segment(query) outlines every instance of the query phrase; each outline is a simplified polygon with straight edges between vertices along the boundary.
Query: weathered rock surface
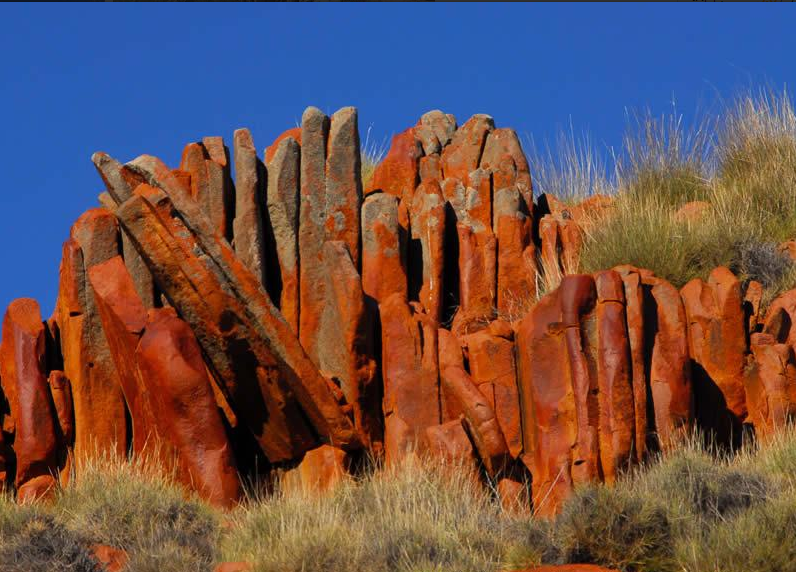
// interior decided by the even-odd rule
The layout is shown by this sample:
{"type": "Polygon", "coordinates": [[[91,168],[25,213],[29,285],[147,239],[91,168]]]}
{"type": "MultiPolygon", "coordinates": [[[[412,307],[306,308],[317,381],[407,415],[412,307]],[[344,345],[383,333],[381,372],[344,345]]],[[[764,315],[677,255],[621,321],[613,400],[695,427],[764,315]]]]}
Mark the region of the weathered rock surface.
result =
{"type": "MultiPolygon", "coordinates": [[[[124,165],[101,152],[91,157],[106,187],[100,204],[79,218],[64,245],[56,313],[44,324],[33,300],[15,300],[6,316],[0,359],[0,483],[16,490],[20,502],[48,495],[94,451],[141,456],[150,450],[186,484],[217,505],[232,506],[240,496],[239,471],[244,477],[282,476],[284,486],[311,492],[331,491],[370,456],[394,464],[425,454],[489,477],[506,510],[552,515],[577,485],[594,481],[610,482],[696,425],[720,443],[737,444],[746,432],[766,440],[796,415],[796,290],[783,294],[764,311],[765,289],[758,283],[744,284],[723,267],[679,290],[646,270],[624,266],[587,275],[577,273],[584,237],[614,207],[612,198],[597,194],[576,204],[543,194],[534,202],[530,169],[514,130],[496,127],[488,115],[476,115],[459,127],[452,116],[433,110],[397,137],[363,194],[357,111],[347,107],[329,116],[308,107],[299,128],[284,131],[259,160],[248,129],[234,133],[235,183],[228,150],[219,136],[188,144],[177,170],[146,154],[124,165]]],[[[683,224],[697,224],[696,215],[684,213],[683,224]]]]}

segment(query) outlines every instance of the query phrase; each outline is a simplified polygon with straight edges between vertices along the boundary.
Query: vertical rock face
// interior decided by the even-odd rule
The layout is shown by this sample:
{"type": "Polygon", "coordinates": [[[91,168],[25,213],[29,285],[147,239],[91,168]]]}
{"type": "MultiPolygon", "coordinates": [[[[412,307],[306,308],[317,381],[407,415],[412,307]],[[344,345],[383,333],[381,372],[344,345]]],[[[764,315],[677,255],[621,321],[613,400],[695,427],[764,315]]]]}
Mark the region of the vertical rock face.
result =
{"type": "Polygon", "coordinates": [[[411,203],[416,186],[419,182],[418,169],[418,163],[423,153],[421,143],[415,138],[415,129],[411,128],[393,137],[390,149],[383,161],[376,168],[366,194],[380,191],[401,198],[411,203]]]}
{"type": "Polygon", "coordinates": [[[325,243],[324,258],[327,267],[325,291],[327,297],[321,322],[319,352],[320,370],[327,376],[339,383],[348,404],[352,406],[355,426],[368,448],[380,451],[382,447],[382,422],[379,413],[381,396],[377,383],[377,366],[374,354],[374,332],[371,314],[366,307],[360,278],[349,253],[347,244],[341,241],[334,241],[325,243]]]}
{"type": "Polygon", "coordinates": [[[416,190],[410,214],[412,241],[410,252],[411,262],[418,279],[422,277],[419,287],[415,286],[412,291],[418,290],[418,299],[431,317],[440,321],[442,314],[442,297],[444,282],[445,219],[444,200],[438,185],[433,182],[421,184],[416,190]],[[420,270],[416,270],[419,264],[420,270]]]}
{"type": "Polygon", "coordinates": [[[295,457],[312,446],[316,435],[345,447],[357,442],[353,427],[340,410],[325,382],[299,345],[295,335],[265,294],[257,279],[210,229],[209,222],[190,200],[171,188],[173,184],[160,164],[151,159],[143,159],[136,164],[150,179],[168,190],[168,194],[147,185],[140,186],[133,198],[120,206],[116,213],[137,244],[172,304],[194,330],[216,376],[222,382],[269,459],[276,461],[295,457]],[[305,415],[298,413],[299,402],[305,415]]]}
{"type": "Polygon", "coordinates": [[[438,350],[436,324],[427,316],[418,312],[416,307],[408,305],[400,294],[393,294],[379,305],[382,329],[382,371],[384,387],[383,399],[385,452],[388,463],[399,462],[402,457],[417,447],[424,448],[423,435],[426,429],[441,422],[438,362],[438,350]]]}
{"type": "Polygon", "coordinates": [[[235,215],[233,228],[235,251],[241,260],[262,283],[266,281],[264,255],[265,255],[263,239],[264,235],[262,207],[263,203],[265,176],[264,169],[257,156],[252,137],[248,129],[239,129],[234,132],[235,186],[235,215]]]}
{"type": "Polygon", "coordinates": [[[138,369],[147,387],[152,409],[157,420],[159,439],[169,442],[177,453],[180,479],[196,489],[205,498],[218,506],[232,506],[239,499],[241,490],[234,458],[213,395],[199,346],[190,327],[170,309],[156,309],[149,312],[144,333],[135,352],[138,369]]]}
{"type": "Polygon", "coordinates": [[[626,309],[623,281],[616,271],[605,271],[595,274],[597,298],[596,318],[598,395],[601,467],[606,482],[612,483],[620,469],[626,467],[634,456],[634,444],[636,428],[634,410],[634,399],[626,309]]]}
{"type": "Polygon", "coordinates": [[[624,266],[590,275],[577,274],[584,233],[611,210],[612,198],[597,195],[574,205],[544,194],[534,205],[528,164],[514,130],[495,127],[491,117],[477,114],[458,129],[454,117],[434,110],[397,137],[363,197],[357,111],[344,107],[330,118],[311,107],[303,115],[301,127],[282,133],[258,161],[249,131],[234,133],[236,191],[223,139],[211,136],[187,146],[177,170],[146,154],[124,165],[101,152],[91,157],[106,187],[101,204],[78,219],[64,247],[56,312],[44,325],[33,300],[16,300],[6,314],[0,358],[0,483],[14,479],[21,500],[43,496],[72,472],[69,462],[100,450],[141,455],[151,450],[187,484],[216,505],[231,506],[241,495],[237,472],[284,474],[283,484],[317,492],[333,488],[358,467],[363,450],[394,465],[416,452],[471,465],[497,482],[497,491],[506,510],[553,515],[576,485],[601,480],[610,483],[653,451],[671,446],[693,423],[729,444],[751,429],[763,440],[796,415],[796,291],[781,295],[762,316],[763,288],[752,282],[744,289],[727,268],[717,268],[706,282],[693,281],[680,290],[646,270],[624,266]],[[549,293],[537,301],[537,284],[549,293]]]}
{"type": "Polygon", "coordinates": [[[123,456],[129,439],[125,417],[125,405],[118,374],[112,359],[93,293],[88,285],[87,270],[119,254],[119,231],[118,224],[113,214],[105,209],[92,209],[79,218],[72,228],[72,239],[65,244],[59,286],[58,321],[61,332],[61,352],[65,357],[64,372],[71,383],[74,401],[75,433],[74,451],[77,460],[98,452],[111,451],[123,456]]]}
{"type": "Polygon", "coordinates": [[[281,276],[281,294],[278,306],[283,316],[297,334],[299,330],[299,264],[298,253],[299,207],[300,147],[294,137],[287,137],[268,148],[274,151],[268,161],[268,186],[267,190],[269,218],[273,231],[281,276]]]}
{"type": "Polygon", "coordinates": [[[407,231],[406,224],[401,221],[399,200],[392,195],[384,193],[370,195],[365,199],[362,209],[362,286],[364,293],[378,303],[393,294],[398,294],[407,301],[407,265],[406,261],[407,231]]]}
{"type": "Polygon", "coordinates": [[[57,472],[55,415],[52,407],[45,366],[45,331],[37,302],[31,299],[18,299],[11,303],[6,312],[2,328],[2,345],[0,349],[0,374],[2,378],[2,388],[9,405],[14,428],[13,448],[15,456],[16,473],[14,481],[20,501],[32,500],[47,493],[56,483],[54,476],[57,472]]]}
{"type": "Polygon", "coordinates": [[[727,268],[721,267],[712,271],[707,283],[699,279],[692,280],[682,288],[681,293],[688,322],[689,353],[695,365],[694,384],[697,412],[702,426],[709,427],[718,433],[719,439],[740,438],[740,428],[747,415],[746,400],[743,377],[747,348],[745,320],[740,282],[727,268]],[[719,401],[724,401],[724,406],[719,405],[719,401]]]}
{"type": "Polygon", "coordinates": [[[495,412],[499,427],[505,438],[511,456],[516,459],[522,451],[522,440],[520,414],[520,402],[517,384],[513,337],[513,332],[507,324],[496,321],[489,328],[470,335],[465,338],[467,349],[470,372],[472,379],[495,412]]]}

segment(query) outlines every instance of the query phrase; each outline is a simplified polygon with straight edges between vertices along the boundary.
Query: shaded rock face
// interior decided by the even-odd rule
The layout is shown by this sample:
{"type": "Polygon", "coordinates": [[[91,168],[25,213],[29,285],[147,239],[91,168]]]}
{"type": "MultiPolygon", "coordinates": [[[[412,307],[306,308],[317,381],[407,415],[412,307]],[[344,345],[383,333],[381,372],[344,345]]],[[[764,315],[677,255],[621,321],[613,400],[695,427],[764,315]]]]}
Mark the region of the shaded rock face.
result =
{"type": "Polygon", "coordinates": [[[101,152],[91,158],[106,187],[100,204],[79,217],[64,245],[56,312],[44,323],[34,300],[15,300],[5,313],[0,357],[0,483],[24,501],[48,496],[92,454],[151,455],[210,502],[227,508],[239,501],[241,476],[280,479],[285,487],[318,493],[333,490],[369,458],[395,465],[421,454],[468,465],[491,484],[507,510],[553,515],[576,486],[593,481],[614,482],[625,471],[696,425],[722,444],[735,445],[747,431],[764,440],[796,414],[796,291],[785,293],[763,312],[761,284],[744,285],[725,267],[678,289],[646,270],[624,265],[585,276],[577,272],[584,235],[612,206],[611,198],[597,195],[575,205],[548,196],[534,197],[528,164],[516,133],[479,114],[459,126],[452,116],[433,110],[398,136],[366,189],[362,189],[357,110],[345,107],[330,116],[308,107],[299,127],[283,132],[260,157],[248,129],[235,131],[231,154],[219,136],[186,145],[177,170],[146,154],[124,164],[101,152]]]}

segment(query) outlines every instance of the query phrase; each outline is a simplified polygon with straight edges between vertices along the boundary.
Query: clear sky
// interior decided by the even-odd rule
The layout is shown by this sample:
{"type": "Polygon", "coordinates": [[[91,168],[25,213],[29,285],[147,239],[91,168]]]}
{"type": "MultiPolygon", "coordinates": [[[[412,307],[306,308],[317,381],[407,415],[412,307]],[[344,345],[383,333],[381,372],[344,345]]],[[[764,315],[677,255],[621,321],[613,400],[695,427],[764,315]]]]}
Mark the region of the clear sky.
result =
{"type": "Polygon", "coordinates": [[[353,4],[349,3],[205,4],[4,4],[0,5],[0,111],[2,118],[0,193],[0,309],[16,297],[31,296],[40,300],[45,318],[51,313],[56,297],[61,246],[74,219],[93,205],[103,187],[89,159],[93,151],[103,150],[125,162],[142,153],[154,154],[176,167],[183,145],[207,135],[223,135],[229,143],[234,128],[249,127],[260,151],[285,129],[297,125],[305,106],[314,105],[329,113],[348,104],[360,108],[360,129],[378,143],[414,123],[423,112],[439,107],[463,121],[474,113],[489,113],[499,126],[513,126],[523,138],[549,139],[571,122],[577,131],[588,129],[595,140],[606,147],[619,146],[626,109],[650,108],[655,114],[670,110],[673,99],[687,118],[748,86],[793,86],[796,73],[796,10],[789,4],[721,5],[714,3],[580,5],[576,4],[353,4]]]}

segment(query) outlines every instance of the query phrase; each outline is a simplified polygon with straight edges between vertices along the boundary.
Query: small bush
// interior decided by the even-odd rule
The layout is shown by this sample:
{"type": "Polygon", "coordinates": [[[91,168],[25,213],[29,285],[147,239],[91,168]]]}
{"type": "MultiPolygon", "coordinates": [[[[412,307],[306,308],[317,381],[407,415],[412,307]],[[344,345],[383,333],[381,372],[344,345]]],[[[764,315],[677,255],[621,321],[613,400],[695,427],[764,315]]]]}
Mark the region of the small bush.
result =
{"type": "Polygon", "coordinates": [[[742,277],[761,282],[765,288],[771,288],[783,279],[794,267],[789,257],[778,249],[778,244],[771,242],[762,242],[747,240],[740,243],[736,248],[736,259],[732,265],[732,270],[742,277]]]}
{"type": "Polygon", "coordinates": [[[610,489],[603,486],[592,486],[583,489],[565,503],[562,512],[556,521],[556,539],[567,563],[592,563],[624,570],[659,572],[673,569],[673,537],[671,525],[664,509],[656,502],[620,489],[610,489]]]}

